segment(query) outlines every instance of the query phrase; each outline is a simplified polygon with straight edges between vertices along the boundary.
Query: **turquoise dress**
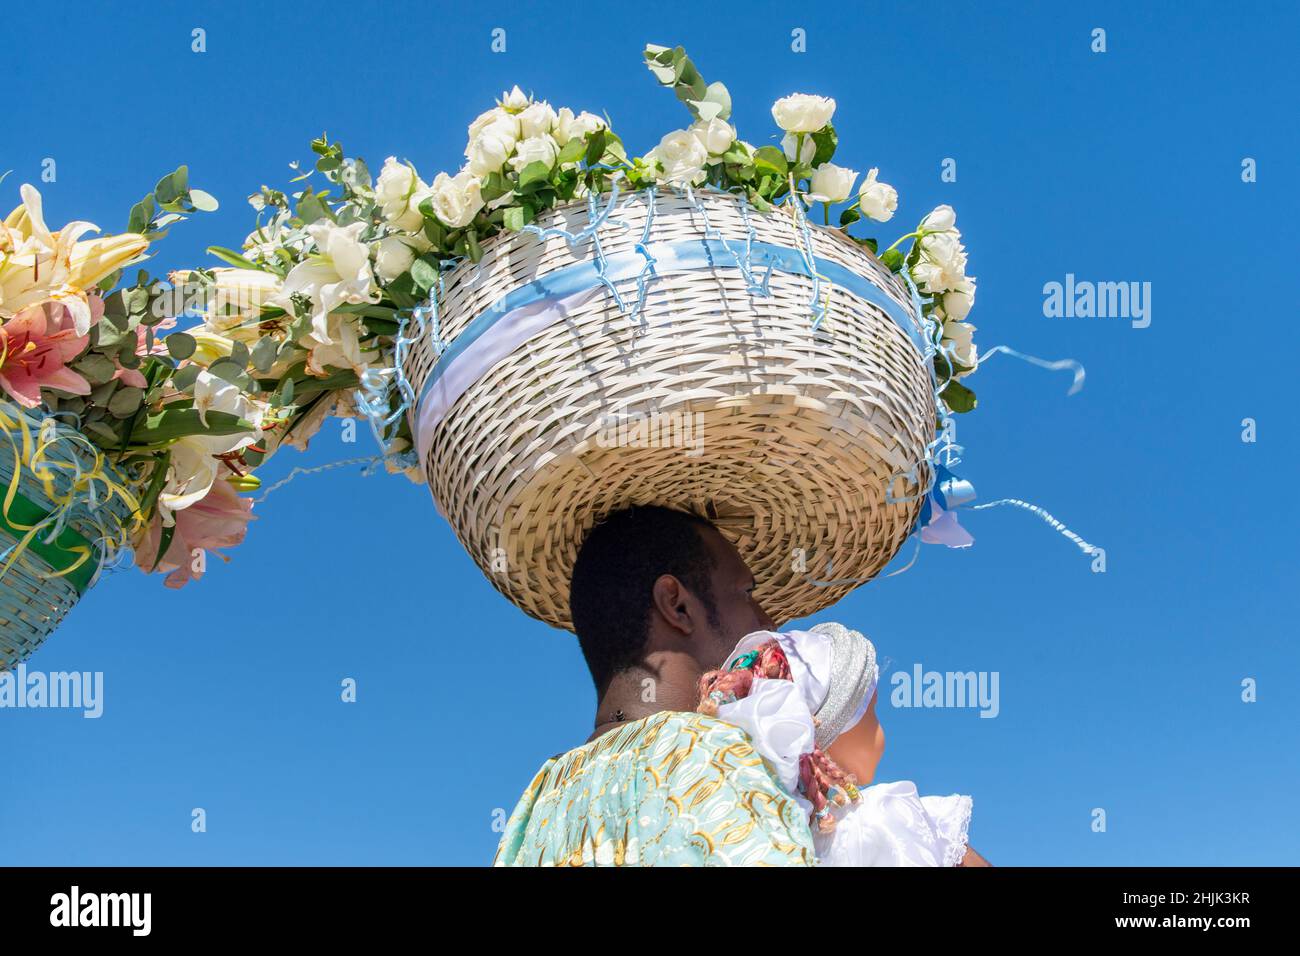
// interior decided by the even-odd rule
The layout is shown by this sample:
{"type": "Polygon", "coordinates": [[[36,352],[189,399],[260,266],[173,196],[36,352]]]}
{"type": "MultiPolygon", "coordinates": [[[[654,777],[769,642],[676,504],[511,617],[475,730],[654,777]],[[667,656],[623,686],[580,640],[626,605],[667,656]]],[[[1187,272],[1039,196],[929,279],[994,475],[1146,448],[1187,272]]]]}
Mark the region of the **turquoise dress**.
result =
{"type": "Polygon", "coordinates": [[[740,728],[698,713],[665,711],[622,727],[544,763],[510,815],[494,861],[497,866],[815,865],[812,835],[804,812],[785,792],[740,728]]]}

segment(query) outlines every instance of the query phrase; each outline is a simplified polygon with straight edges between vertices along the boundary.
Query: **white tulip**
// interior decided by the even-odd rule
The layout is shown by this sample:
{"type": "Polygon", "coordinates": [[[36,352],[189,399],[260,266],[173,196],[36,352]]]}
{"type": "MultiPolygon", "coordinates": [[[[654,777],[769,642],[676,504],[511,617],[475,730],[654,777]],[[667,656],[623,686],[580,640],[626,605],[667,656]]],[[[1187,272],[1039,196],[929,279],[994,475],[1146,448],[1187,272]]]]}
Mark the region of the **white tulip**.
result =
{"type": "Polygon", "coordinates": [[[696,185],[704,181],[707,175],[704,168],[709,158],[706,148],[690,130],[678,130],[664,136],[656,147],[645,157],[647,162],[660,164],[661,170],[658,174],[659,181],[679,185],[696,185]]]}
{"type": "Polygon", "coordinates": [[[937,207],[922,220],[919,228],[926,231],[937,232],[955,231],[956,214],[951,206],[945,204],[937,207]]]}
{"type": "Polygon", "coordinates": [[[521,137],[525,139],[550,134],[557,118],[556,114],[548,102],[533,102],[518,114],[518,119],[521,137]]]}
{"type": "Polygon", "coordinates": [[[836,203],[844,201],[851,193],[858,174],[856,171],[830,163],[824,163],[813,170],[809,191],[805,197],[813,201],[836,203]]]}
{"type": "Polygon", "coordinates": [[[418,230],[423,225],[423,217],[418,208],[418,202],[412,203],[412,197],[428,189],[410,165],[400,162],[394,157],[388,157],[375,184],[375,196],[385,219],[397,229],[408,232],[418,230]]]}
{"type": "Polygon", "coordinates": [[[714,156],[721,155],[727,151],[735,140],[735,130],[729,123],[716,118],[707,122],[698,121],[690,127],[691,132],[696,136],[709,154],[714,156]]]}
{"type": "Polygon", "coordinates": [[[431,189],[433,210],[438,219],[450,228],[460,228],[468,225],[483,206],[480,180],[471,170],[463,170],[454,177],[448,176],[445,172],[439,173],[431,189]]]}
{"type": "Polygon", "coordinates": [[[794,133],[803,132],[807,133],[819,131],[830,122],[836,107],[835,101],[830,98],[806,94],[793,94],[776,101],[771,111],[778,126],[785,131],[794,133]]]}
{"type": "Polygon", "coordinates": [[[788,133],[781,139],[781,147],[788,161],[793,163],[810,164],[816,155],[816,144],[810,136],[804,136],[802,146],[797,157],[795,152],[799,137],[793,133],[788,133]]]}
{"type": "Polygon", "coordinates": [[[521,171],[532,162],[541,162],[548,167],[553,167],[558,157],[558,147],[554,139],[549,135],[542,135],[523,140],[517,145],[515,156],[510,161],[510,165],[516,172],[521,171]]]}
{"type": "Polygon", "coordinates": [[[382,280],[390,283],[409,270],[415,259],[415,250],[400,237],[391,234],[380,241],[376,250],[375,271],[382,280]]]}
{"type": "Polygon", "coordinates": [[[859,189],[859,207],[863,215],[876,221],[885,222],[891,219],[897,209],[898,195],[893,186],[877,181],[878,168],[872,168],[859,189]]]}

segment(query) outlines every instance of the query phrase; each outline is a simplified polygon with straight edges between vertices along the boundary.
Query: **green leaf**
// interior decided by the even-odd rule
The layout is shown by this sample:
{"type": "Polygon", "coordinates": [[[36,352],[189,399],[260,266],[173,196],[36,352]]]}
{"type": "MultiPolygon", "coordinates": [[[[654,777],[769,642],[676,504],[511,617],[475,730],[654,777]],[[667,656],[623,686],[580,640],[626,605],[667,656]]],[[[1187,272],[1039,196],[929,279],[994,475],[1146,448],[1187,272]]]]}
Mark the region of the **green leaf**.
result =
{"type": "Polygon", "coordinates": [[[188,168],[182,164],[177,170],[161,179],[155,187],[154,195],[160,205],[165,206],[176,202],[184,196],[188,189],[188,168]]]}
{"type": "Polygon", "coordinates": [[[87,379],[92,386],[105,384],[111,380],[116,370],[114,363],[106,357],[100,354],[91,352],[73,364],[74,368],[87,379]]]}
{"type": "Polygon", "coordinates": [[[813,133],[811,137],[816,147],[815,153],[811,164],[817,166],[829,161],[835,152],[838,142],[837,134],[833,127],[829,124],[821,130],[813,133]]]}
{"type": "Polygon", "coordinates": [[[120,437],[109,425],[101,421],[87,421],[80,426],[81,431],[87,434],[101,446],[107,448],[116,448],[120,443],[120,437]]]}
{"type": "Polygon", "coordinates": [[[415,260],[410,270],[410,274],[418,294],[423,295],[436,285],[438,277],[437,267],[421,257],[415,260]]]}
{"type": "Polygon", "coordinates": [[[770,145],[759,148],[754,154],[754,164],[757,171],[760,175],[773,175],[783,180],[788,170],[788,162],[781,149],[770,145]]]}
{"type": "Polygon", "coordinates": [[[334,220],[334,215],[328,204],[324,201],[325,193],[316,193],[307,187],[298,200],[296,212],[305,224],[309,224],[324,219],[334,220]]]}
{"type": "Polygon", "coordinates": [[[975,393],[955,380],[948,383],[941,393],[941,397],[952,412],[957,413],[965,413],[974,410],[977,404],[975,393]]]}
{"type": "Polygon", "coordinates": [[[748,198],[750,203],[755,209],[761,213],[766,213],[771,211],[773,207],[766,199],[761,196],[757,190],[751,188],[748,192],[748,198]]]}
{"type": "Polygon", "coordinates": [[[112,416],[121,419],[130,418],[141,406],[144,394],[143,390],[137,387],[123,387],[118,389],[109,402],[107,407],[112,416]]]}
{"type": "MultiPolygon", "coordinates": [[[[512,191],[512,186],[508,179],[499,171],[494,171],[487,176],[483,182],[480,193],[482,199],[486,202],[490,202],[512,191]]],[[[422,214],[429,218],[433,217],[432,202],[431,198],[427,198],[421,202],[419,207],[422,214]]],[[[570,144],[577,141],[579,148],[579,156],[583,147],[581,140],[571,140],[570,144]]]]}
{"type": "Polygon", "coordinates": [[[139,445],[157,445],[191,435],[227,435],[256,430],[254,424],[233,414],[211,410],[206,413],[206,426],[197,409],[172,407],[147,415],[137,423],[130,436],[131,443],[139,445]]]}
{"type": "Polygon", "coordinates": [[[903,264],[904,258],[903,254],[897,249],[889,249],[881,255],[881,262],[894,273],[900,272],[903,264]]]}
{"type": "Polygon", "coordinates": [[[186,360],[194,354],[197,344],[194,337],[184,332],[171,332],[163,340],[171,357],[178,361],[186,360]]]}
{"type": "Polygon", "coordinates": [[[249,383],[247,372],[247,357],[242,361],[232,356],[218,359],[208,366],[208,371],[224,381],[242,387],[249,383]]]}
{"type": "Polygon", "coordinates": [[[140,501],[140,514],[147,518],[151,517],[157,499],[166,482],[171,452],[168,450],[155,457],[155,465],[148,484],[140,501]]]}
{"type": "Polygon", "coordinates": [[[190,200],[195,209],[199,211],[210,212],[215,211],[220,207],[217,199],[205,191],[198,189],[192,189],[190,192],[190,200]]]}
{"type": "MultiPolygon", "coordinates": [[[[584,156],[587,146],[585,139],[581,137],[571,137],[558,153],[558,164],[564,164],[578,162],[584,156]]],[[[487,195],[486,185],[482,193],[486,201],[496,197],[487,195]]]]}
{"type": "Polygon", "coordinates": [[[506,229],[515,232],[522,230],[527,221],[524,207],[512,206],[505,209],[503,224],[506,229]]]}
{"type": "Polygon", "coordinates": [[[273,366],[279,350],[279,344],[269,336],[260,337],[252,350],[251,358],[254,367],[258,372],[268,373],[273,366]]]}
{"type": "Polygon", "coordinates": [[[859,209],[855,208],[847,208],[841,213],[840,220],[840,226],[847,226],[861,219],[861,214],[859,209]]]}
{"type": "Polygon", "coordinates": [[[206,251],[210,254],[237,268],[252,269],[256,270],[260,267],[237,252],[220,246],[209,246],[206,251]]]}
{"type": "Polygon", "coordinates": [[[525,166],[519,175],[519,190],[534,188],[547,182],[549,178],[551,170],[547,164],[539,161],[534,161],[525,166]]]}
{"type": "Polygon", "coordinates": [[[241,341],[236,340],[232,342],[231,354],[227,359],[238,364],[241,370],[246,369],[249,363],[249,350],[246,344],[241,341]]]}
{"type": "Polygon", "coordinates": [[[483,251],[478,241],[476,230],[470,228],[466,234],[466,240],[468,248],[469,257],[472,262],[476,263],[480,261],[483,255],[483,251]]]}
{"type": "Polygon", "coordinates": [[[595,131],[588,138],[584,161],[587,166],[592,166],[597,164],[604,153],[607,139],[606,132],[603,128],[595,131]]]}
{"type": "Polygon", "coordinates": [[[162,527],[160,535],[160,539],[155,560],[149,572],[152,573],[156,570],[169,549],[173,539],[176,530],[176,526],[174,522],[172,525],[162,527]]]}
{"type": "Polygon", "coordinates": [[[129,215],[127,230],[129,232],[143,234],[149,226],[155,207],[154,196],[151,194],[146,196],[133,207],[129,215]]]}

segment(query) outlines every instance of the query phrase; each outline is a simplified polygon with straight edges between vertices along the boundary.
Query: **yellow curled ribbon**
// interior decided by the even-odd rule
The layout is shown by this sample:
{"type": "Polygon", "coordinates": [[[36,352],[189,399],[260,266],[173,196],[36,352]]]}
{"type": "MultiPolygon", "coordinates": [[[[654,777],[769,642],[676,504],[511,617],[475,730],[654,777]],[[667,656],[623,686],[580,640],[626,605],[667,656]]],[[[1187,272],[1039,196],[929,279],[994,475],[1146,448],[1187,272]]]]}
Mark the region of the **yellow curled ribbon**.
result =
{"type": "Polygon", "coordinates": [[[30,413],[7,402],[0,402],[0,426],[13,454],[11,472],[0,508],[0,532],[7,532],[16,540],[0,570],[1,580],[17,560],[29,550],[53,570],[41,573],[48,578],[66,578],[80,595],[90,585],[104,560],[126,545],[143,521],[139,500],[120,479],[101,451],[80,432],[46,416],[35,430],[30,413]],[[40,482],[45,496],[55,506],[49,510],[22,494],[20,488],[25,474],[40,482]],[[68,525],[74,516],[81,525],[90,524],[100,533],[94,541],[68,525]],[[116,498],[122,506],[110,507],[116,498]]]}

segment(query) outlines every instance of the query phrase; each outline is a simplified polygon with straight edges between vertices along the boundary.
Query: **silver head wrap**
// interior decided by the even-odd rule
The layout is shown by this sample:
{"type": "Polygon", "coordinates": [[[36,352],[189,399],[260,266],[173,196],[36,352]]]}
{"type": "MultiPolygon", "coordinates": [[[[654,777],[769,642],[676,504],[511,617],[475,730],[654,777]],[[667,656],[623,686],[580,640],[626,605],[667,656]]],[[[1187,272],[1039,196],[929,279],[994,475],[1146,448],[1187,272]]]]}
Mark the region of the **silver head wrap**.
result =
{"type": "Polygon", "coordinates": [[[829,687],[825,698],[815,715],[819,722],[814,733],[818,747],[826,748],[844,731],[850,728],[865,711],[878,680],[878,668],[874,645],[862,634],[835,623],[822,623],[811,628],[812,632],[829,636],[832,647],[832,663],[829,687]]]}

